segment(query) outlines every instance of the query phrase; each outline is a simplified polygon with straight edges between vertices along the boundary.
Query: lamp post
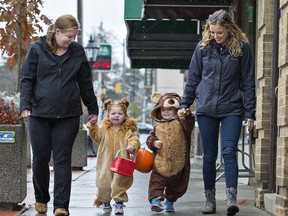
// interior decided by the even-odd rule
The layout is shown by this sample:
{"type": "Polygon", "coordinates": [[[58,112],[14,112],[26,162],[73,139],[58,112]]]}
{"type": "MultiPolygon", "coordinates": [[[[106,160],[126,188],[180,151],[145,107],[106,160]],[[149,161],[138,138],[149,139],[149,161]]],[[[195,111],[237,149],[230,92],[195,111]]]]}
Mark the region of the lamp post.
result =
{"type": "Polygon", "coordinates": [[[84,47],[87,58],[92,68],[93,68],[93,64],[96,60],[99,49],[100,48],[95,42],[92,38],[92,35],[90,35],[90,38],[86,47],[84,47]]]}
{"type": "MultiPolygon", "coordinates": [[[[93,69],[93,65],[96,60],[99,49],[100,48],[95,42],[92,38],[92,35],[90,35],[90,38],[86,47],[84,47],[85,52],[89,63],[91,68],[92,71],[93,69]]],[[[97,156],[94,150],[93,146],[93,142],[88,133],[87,140],[88,147],[87,150],[87,156],[90,157],[95,157],[97,156]]]]}
{"type": "MultiPolygon", "coordinates": [[[[101,95],[102,107],[104,103],[107,98],[107,88],[102,80],[101,89],[101,95]]],[[[104,117],[104,111],[102,108],[101,119],[105,118],[104,117]]]]}

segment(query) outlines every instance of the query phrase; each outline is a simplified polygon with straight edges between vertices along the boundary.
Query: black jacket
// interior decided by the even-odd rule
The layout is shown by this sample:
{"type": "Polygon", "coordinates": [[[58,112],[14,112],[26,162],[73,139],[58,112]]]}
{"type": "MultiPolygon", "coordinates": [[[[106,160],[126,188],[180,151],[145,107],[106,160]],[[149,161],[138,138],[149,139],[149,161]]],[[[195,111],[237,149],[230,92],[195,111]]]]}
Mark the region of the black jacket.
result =
{"type": "Polygon", "coordinates": [[[84,51],[83,47],[77,43],[71,44],[61,65],[58,64],[48,46],[47,47],[45,37],[41,37],[40,39],[32,44],[29,49],[21,72],[20,93],[20,111],[27,110],[31,110],[31,116],[49,118],[63,118],[82,115],[81,97],[84,104],[88,109],[88,114],[98,114],[98,109],[97,100],[94,93],[91,75],[91,70],[84,51]]]}
{"type": "Polygon", "coordinates": [[[215,47],[209,45],[203,50],[200,49],[200,44],[199,42],[192,57],[189,69],[188,79],[180,106],[180,108],[187,108],[196,100],[196,115],[206,115],[214,117],[221,117],[231,115],[240,115],[246,118],[255,118],[255,108],[256,104],[255,91],[255,75],[253,57],[248,44],[243,42],[242,43],[243,55],[238,57],[230,56],[228,48],[224,47],[220,55],[215,47]]]}

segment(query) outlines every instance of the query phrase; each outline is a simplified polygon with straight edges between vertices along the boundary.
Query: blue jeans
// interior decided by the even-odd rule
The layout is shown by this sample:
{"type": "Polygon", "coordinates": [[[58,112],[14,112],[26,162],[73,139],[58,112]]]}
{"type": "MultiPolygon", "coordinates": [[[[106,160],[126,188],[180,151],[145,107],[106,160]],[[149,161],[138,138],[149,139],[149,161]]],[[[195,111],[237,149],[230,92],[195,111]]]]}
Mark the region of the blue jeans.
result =
{"type": "Polygon", "coordinates": [[[202,115],[198,115],[197,118],[198,123],[201,137],[203,145],[204,156],[203,157],[203,172],[204,186],[205,190],[210,190],[215,188],[216,170],[216,163],[218,152],[218,141],[219,127],[221,123],[221,147],[222,155],[224,162],[225,179],[226,183],[226,188],[232,187],[237,189],[238,181],[238,173],[237,150],[237,146],[240,135],[242,124],[242,116],[234,115],[216,118],[202,115]]]}

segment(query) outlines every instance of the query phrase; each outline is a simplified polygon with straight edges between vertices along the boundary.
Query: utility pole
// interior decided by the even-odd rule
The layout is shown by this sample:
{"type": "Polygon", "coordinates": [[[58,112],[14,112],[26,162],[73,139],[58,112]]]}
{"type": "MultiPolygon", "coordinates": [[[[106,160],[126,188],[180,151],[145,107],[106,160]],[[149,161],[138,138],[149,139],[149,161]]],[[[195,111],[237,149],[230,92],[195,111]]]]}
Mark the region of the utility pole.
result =
{"type": "Polygon", "coordinates": [[[77,38],[78,36],[78,40],[77,40],[79,44],[83,45],[83,0],[77,0],[77,18],[80,24],[80,29],[79,27],[77,38]]]}
{"type": "Polygon", "coordinates": [[[123,69],[122,74],[123,72],[123,76],[124,78],[126,69],[125,60],[125,51],[126,43],[125,45],[126,42],[124,37],[123,41],[123,45],[122,43],[123,49],[123,64],[122,69],[123,67],[122,71],[123,69]]]}

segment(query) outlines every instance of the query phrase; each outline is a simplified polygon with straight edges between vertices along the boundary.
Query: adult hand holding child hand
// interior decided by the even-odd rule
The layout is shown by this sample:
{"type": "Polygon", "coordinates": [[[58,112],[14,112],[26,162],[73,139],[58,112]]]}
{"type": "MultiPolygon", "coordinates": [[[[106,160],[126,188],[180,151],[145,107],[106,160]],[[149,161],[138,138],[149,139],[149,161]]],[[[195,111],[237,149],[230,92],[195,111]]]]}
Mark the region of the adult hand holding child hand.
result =
{"type": "Polygon", "coordinates": [[[97,123],[98,119],[98,115],[94,114],[93,114],[89,116],[89,122],[93,125],[97,123]]]}
{"type": "Polygon", "coordinates": [[[177,115],[178,113],[179,118],[182,119],[185,117],[186,112],[185,108],[181,108],[183,109],[178,110],[177,115]]]}
{"type": "Polygon", "coordinates": [[[162,142],[160,140],[156,140],[154,143],[154,146],[159,149],[160,148],[162,148],[162,142]]]}

